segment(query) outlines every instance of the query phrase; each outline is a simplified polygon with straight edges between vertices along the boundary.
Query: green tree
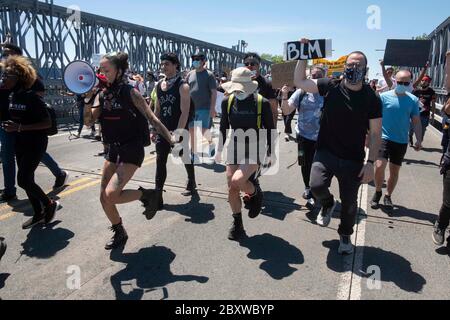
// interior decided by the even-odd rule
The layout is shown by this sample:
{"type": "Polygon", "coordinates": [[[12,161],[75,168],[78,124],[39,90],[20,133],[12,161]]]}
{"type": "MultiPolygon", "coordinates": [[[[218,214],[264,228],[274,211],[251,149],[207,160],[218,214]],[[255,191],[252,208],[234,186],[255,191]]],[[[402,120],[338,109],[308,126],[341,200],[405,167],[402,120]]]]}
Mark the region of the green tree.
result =
{"type": "Polygon", "coordinates": [[[424,33],[425,34],[421,34],[423,35],[417,37],[413,37],[413,40],[427,40],[429,39],[428,35],[424,33]]]}
{"type": "Polygon", "coordinates": [[[279,55],[263,54],[261,56],[262,59],[267,60],[271,62],[276,64],[279,63],[283,63],[284,61],[283,56],[279,55]]]}

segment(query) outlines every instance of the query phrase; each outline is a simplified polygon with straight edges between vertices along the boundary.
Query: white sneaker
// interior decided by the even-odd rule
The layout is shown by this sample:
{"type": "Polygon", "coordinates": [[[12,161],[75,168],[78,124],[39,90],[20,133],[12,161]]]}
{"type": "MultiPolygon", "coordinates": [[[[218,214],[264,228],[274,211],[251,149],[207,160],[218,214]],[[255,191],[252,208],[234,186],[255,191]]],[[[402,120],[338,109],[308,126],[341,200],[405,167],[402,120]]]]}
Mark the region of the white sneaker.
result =
{"type": "Polygon", "coordinates": [[[337,203],[335,200],[334,203],[332,207],[326,208],[322,208],[321,212],[318,215],[316,222],[319,226],[324,227],[328,227],[331,221],[332,215],[336,207],[337,203]]]}
{"type": "Polygon", "coordinates": [[[350,236],[340,236],[340,245],[338,249],[338,253],[341,255],[345,254],[349,255],[353,254],[354,251],[354,247],[352,243],[351,238],[350,236]]]}

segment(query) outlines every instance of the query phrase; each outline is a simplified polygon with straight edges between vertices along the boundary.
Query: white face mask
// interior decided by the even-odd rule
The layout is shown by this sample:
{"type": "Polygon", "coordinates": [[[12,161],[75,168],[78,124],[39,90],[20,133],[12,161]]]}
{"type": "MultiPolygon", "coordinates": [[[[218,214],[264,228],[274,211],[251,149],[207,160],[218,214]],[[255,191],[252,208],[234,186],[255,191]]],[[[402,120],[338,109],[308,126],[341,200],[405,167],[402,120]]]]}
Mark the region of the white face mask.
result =
{"type": "Polygon", "coordinates": [[[236,98],[237,99],[241,101],[242,101],[248,98],[250,94],[243,92],[235,92],[234,94],[236,98]]]}

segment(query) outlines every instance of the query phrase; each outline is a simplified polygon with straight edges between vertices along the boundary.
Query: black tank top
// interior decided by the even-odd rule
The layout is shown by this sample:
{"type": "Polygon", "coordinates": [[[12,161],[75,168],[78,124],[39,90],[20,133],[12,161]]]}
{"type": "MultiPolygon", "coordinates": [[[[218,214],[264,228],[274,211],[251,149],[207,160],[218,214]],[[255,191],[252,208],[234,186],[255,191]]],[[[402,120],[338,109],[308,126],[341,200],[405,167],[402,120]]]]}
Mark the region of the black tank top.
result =
{"type": "Polygon", "coordinates": [[[131,85],[121,85],[117,90],[112,99],[103,98],[102,109],[100,120],[102,127],[102,133],[105,143],[109,144],[114,143],[127,143],[136,140],[142,139],[138,124],[137,123],[137,116],[138,110],[134,105],[131,96],[131,90],[134,90],[131,85]]]}
{"type": "MultiPolygon", "coordinates": [[[[160,106],[160,113],[159,118],[162,123],[170,131],[175,131],[178,127],[178,123],[182,113],[181,110],[181,101],[180,88],[185,82],[180,76],[168,91],[163,91],[161,87],[162,83],[163,82],[159,82],[157,86],[157,98],[159,102],[160,106]]],[[[186,125],[186,129],[188,127],[188,123],[193,119],[193,103],[191,98],[191,102],[188,120],[186,125]]]]}

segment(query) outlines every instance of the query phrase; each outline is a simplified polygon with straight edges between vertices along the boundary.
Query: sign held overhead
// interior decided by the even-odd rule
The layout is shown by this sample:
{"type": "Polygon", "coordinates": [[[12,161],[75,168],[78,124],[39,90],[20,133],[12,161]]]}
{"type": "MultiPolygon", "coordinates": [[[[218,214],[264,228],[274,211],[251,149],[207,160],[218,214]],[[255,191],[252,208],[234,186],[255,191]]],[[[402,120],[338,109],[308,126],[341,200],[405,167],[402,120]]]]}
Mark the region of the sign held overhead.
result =
{"type": "Polygon", "coordinates": [[[332,39],[320,39],[318,40],[309,40],[309,43],[302,43],[299,41],[293,42],[289,42],[285,43],[284,52],[284,57],[285,61],[302,60],[307,60],[324,58],[332,56],[332,39]]]}
{"type": "Polygon", "coordinates": [[[385,54],[384,59],[384,64],[386,65],[404,67],[424,67],[429,59],[430,55],[431,47],[431,40],[400,40],[389,39],[387,42],[385,54]]]}

